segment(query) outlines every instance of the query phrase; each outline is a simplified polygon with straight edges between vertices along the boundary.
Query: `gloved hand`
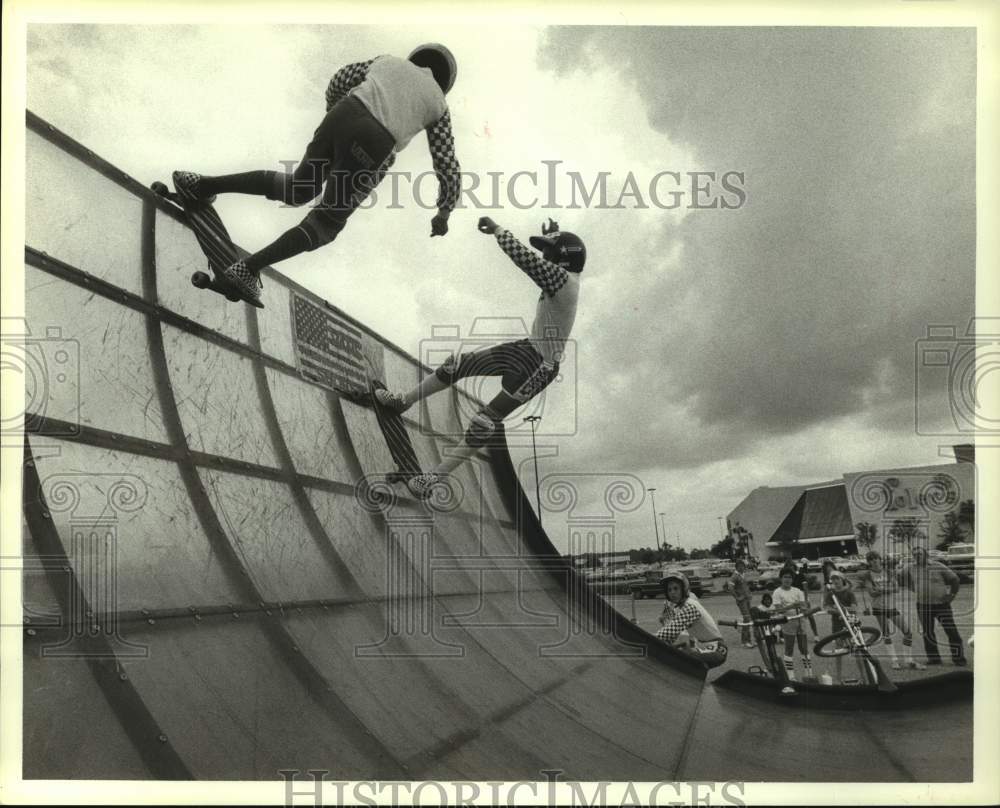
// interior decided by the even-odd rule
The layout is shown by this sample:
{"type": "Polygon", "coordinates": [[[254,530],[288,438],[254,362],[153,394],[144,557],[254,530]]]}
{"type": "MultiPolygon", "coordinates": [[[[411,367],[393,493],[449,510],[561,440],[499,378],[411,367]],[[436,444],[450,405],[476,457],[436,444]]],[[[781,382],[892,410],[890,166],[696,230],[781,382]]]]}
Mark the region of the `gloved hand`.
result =
{"type": "Polygon", "coordinates": [[[495,233],[499,226],[489,217],[484,216],[479,219],[478,226],[478,230],[483,233],[491,235],[495,233]]]}
{"type": "Polygon", "coordinates": [[[438,236],[442,236],[448,233],[448,215],[440,212],[432,218],[431,224],[432,228],[431,237],[438,236]]]}

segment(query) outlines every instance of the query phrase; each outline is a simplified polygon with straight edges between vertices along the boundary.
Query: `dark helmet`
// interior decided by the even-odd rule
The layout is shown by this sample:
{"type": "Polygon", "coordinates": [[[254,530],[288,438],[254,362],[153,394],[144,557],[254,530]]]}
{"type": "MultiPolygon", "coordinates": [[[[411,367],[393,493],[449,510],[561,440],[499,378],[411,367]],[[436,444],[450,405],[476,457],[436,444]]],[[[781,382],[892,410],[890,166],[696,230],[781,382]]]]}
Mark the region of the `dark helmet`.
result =
{"type": "Polygon", "coordinates": [[[548,226],[542,224],[542,236],[532,236],[528,239],[531,245],[542,252],[545,259],[562,267],[568,271],[577,273],[582,272],[586,259],[586,249],[582,240],[573,233],[559,230],[559,225],[550,218],[548,226]]]}
{"type": "Polygon", "coordinates": [[[457,76],[457,64],[453,55],[447,47],[438,43],[427,43],[419,46],[410,53],[408,60],[417,66],[431,69],[433,76],[444,93],[448,93],[453,86],[457,76]]]}

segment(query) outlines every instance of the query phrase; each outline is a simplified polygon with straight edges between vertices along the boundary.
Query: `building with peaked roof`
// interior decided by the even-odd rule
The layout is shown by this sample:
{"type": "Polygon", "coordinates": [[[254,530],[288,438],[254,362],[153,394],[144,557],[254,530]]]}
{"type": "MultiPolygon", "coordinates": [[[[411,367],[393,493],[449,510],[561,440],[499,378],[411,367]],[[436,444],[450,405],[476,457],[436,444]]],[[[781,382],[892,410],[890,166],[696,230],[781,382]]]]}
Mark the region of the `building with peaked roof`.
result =
{"type": "MultiPolygon", "coordinates": [[[[727,516],[727,528],[745,554],[761,559],[810,558],[848,555],[866,551],[870,545],[889,553],[904,551],[917,544],[932,548],[942,541],[949,513],[961,520],[961,504],[976,497],[976,478],[972,447],[955,446],[956,463],[845,473],[840,479],[781,488],[761,487],[754,490],[727,516]],[[859,546],[859,526],[863,526],[867,537],[859,546]]],[[[974,542],[974,525],[963,522],[960,526],[966,541],[974,542]]]]}

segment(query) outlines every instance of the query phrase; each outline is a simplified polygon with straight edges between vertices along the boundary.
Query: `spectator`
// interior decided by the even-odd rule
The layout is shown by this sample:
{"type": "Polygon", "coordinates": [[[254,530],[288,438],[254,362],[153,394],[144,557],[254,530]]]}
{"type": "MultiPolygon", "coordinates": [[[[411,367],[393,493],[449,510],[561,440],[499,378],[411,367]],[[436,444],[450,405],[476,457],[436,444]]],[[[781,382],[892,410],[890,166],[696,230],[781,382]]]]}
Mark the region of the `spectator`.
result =
{"type": "Polygon", "coordinates": [[[897,670],[901,667],[892,639],[893,625],[902,632],[902,642],[907,666],[919,670],[925,669],[913,656],[912,633],[908,615],[899,610],[897,601],[898,585],[897,576],[885,566],[881,553],[874,549],[865,554],[869,569],[862,571],[859,576],[859,586],[867,592],[871,598],[871,612],[876,619],[883,636],[883,642],[890,654],[893,669],[897,670]]]}
{"type": "MultiPolygon", "coordinates": [[[[790,570],[793,576],[793,586],[801,591],[805,599],[806,609],[810,607],[808,579],[808,559],[802,558],[798,567],[793,560],[789,560],[784,567],[790,570]]],[[[814,615],[810,614],[808,617],[809,624],[814,638],[818,636],[818,630],[814,615]]]]}
{"type": "Polygon", "coordinates": [[[928,558],[927,549],[915,546],[912,550],[913,562],[899,573],[899,582],[915,593],[917,609],[928,665],[941,665],[941,658],[935,635],[934,620],[939,621],[948,638],[953,663],[958,666],[967,665],[962,638],[955,625],[951,605],[960,588],[958,576],[944,564],[928,558]]]}
{"type": "MultiPolygon", "coordinates": [[[[790,681],[795,681],[794,652],[797,642],[802,659],[805,680],[815,679],[813,672],[805,628],[802,625],[802,617],[797,617],[784,624],[783,633],[785,646],[783,662],[790,681]]],[[[792,568],[786,567],[781,571],[781,586],[773,592],[772,610],[778,614],[797,613],[804,612],[807,608],[804,593],[793,585],[794,572],[792,568]]]]}
{"type": "MultiPolygon", "coordinates": [[[[746,563],[740,559],[735,562],[735,572],[726,583],[726,587],[733,596],[740,612],[742,621],[748,622],[752,620],[750,611],[751,597],[749,585],[746,579],[746,563]]],[[[753,641],[750,626],[744,626],[741,630],[741,640],[744,648],[753,648],[757,644],[753,641]]]]}

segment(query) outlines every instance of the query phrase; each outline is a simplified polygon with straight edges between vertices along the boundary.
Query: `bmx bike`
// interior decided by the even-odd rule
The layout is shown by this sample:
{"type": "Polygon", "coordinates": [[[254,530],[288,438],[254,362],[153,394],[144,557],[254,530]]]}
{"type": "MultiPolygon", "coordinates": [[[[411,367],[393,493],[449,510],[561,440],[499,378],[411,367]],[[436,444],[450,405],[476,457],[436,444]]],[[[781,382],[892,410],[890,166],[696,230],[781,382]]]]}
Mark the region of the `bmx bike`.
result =
{"type": "Polygon", "coordinates": [[[845,610],[834,592],[830,590],[830,597],[845,628],[820,639],[814,644],[814,654],[826,658],[834,658],[850,656],[856,661],[863,684],[876,687],[880,692],[894,692],[898,689],[868,648],[881,640],[882,632],[877,628],[870,626],[862,626],[857,616],[845,610]]]}
{"type": "Polygon", "coordinates": [[[791,614],[756,616],[749,621],[737,620],[719,620],[717,624],[740,629],[747,627],[751,628],[764,664],[764,672],[772,677],[781,687],[781,694],[789,696],[796,693],[794,682],[789,678],[780,654],[777,649],[780,626],[793,620],[806,617],[820,611],[821,607],[816,606],[805,611],[791,614]]]}

